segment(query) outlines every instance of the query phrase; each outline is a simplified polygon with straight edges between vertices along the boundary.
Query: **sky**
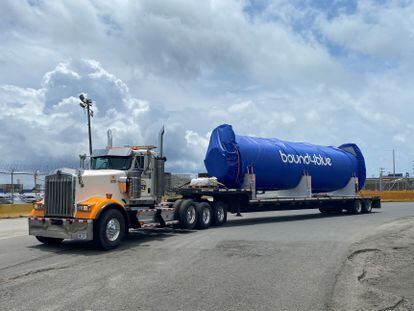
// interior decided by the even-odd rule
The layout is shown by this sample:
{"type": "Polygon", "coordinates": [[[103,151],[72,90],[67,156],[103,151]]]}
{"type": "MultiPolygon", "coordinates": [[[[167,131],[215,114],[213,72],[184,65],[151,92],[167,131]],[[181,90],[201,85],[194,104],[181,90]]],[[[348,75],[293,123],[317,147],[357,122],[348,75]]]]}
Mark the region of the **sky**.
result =
{"type": "Polygon", "coordinates": [[[261,1],[189,1],[183,0],[91,1],[2,0],[0,8],[0,169],[38,169],[43,170],[78,164],[78,155],[88,151],[86,115],[79,105],[78,95],[83,92],[94,101],[93,140],[94,147],[105,147],[107,129],[112,129],[115,145],[138,144],[157,144],[157,133],[165,125],[165,150],[168,172],[204,172],[203,160],[211,131],[220,124],[230,123],[238,134],[266,137],[336,146],[346,142],[356,142],[365,154],[368,176],[377,175],[381,166],[388,172],[392,170],[392,148],[396,154],[397,171],[413,173],[414,147],[412,140],[414,108],[414,1],[289,0],[261,1]]]}

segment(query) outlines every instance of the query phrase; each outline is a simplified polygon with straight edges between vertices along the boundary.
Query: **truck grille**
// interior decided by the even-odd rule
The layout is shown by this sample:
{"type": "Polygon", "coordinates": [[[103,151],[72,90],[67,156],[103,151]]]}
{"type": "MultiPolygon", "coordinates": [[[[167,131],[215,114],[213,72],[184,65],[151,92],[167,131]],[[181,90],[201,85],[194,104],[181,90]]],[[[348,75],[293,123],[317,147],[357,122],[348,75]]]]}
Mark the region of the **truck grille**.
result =
{"type": "Polygon", "coordinates": [[[74,212],[74,179],[71,175],[61,174],[55,174],[53,175],[46,176],[45,187],[45,216],[72,217],[74,212]]]}

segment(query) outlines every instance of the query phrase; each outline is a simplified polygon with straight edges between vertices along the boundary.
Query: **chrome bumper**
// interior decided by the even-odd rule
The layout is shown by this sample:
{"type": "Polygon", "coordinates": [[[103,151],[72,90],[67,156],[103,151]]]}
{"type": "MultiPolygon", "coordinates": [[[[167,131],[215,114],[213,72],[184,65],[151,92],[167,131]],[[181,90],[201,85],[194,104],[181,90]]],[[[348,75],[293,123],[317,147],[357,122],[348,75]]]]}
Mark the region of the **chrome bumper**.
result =
{"type": "Polygon", "coordinates": [[[47,218],[31,217],[28,219],[29,229],[29,235],[57,238],[77,240],[88,241],[93,240],[93,221],[91,220],[74,219],[56,218],[47,218]]]}

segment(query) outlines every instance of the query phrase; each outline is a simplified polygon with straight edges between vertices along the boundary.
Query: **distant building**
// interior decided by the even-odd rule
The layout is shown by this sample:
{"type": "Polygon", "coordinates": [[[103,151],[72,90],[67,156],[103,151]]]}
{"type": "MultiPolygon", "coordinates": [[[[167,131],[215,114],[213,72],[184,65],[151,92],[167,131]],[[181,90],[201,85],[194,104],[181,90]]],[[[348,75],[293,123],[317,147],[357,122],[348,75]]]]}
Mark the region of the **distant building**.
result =
{"type": "Polygon", "coordinates": [[[0,184],[0,192],[8,193],[12,192],[17,193],[23,193],[23,184],[17,183],[19,184],[0,184]]]}
{"type": "Polygon", "coordinates": [[[164,188],[166,192],[173,192],[174,189],[182,186],[190,182],[192,178],[192,174],[180,173],[170,173],[166,172],[165,174],[164,172],[164,188]]]}
{"type": "Polygon", "coordinates": [[[177,188],[182,186],[190,182],[192,178],[192,175],[183,173],[182,174],[178,173],[173,173],[175,174],[171,174],[171,189],[177,188]]]}
{"type": "Polygon", "coordinates": [[[164,188],[165,192],[170,192],[172,191],[171,184],[171,173],[167,172],[165,172],[164,175],[164,188]]]}
{"type": "Polygon", "coordinates": [[[395,178],[399,178],[403,177],[403,173],[398,173],[392,174],[394,173],[390,173],[385,177],[395,178]]]}

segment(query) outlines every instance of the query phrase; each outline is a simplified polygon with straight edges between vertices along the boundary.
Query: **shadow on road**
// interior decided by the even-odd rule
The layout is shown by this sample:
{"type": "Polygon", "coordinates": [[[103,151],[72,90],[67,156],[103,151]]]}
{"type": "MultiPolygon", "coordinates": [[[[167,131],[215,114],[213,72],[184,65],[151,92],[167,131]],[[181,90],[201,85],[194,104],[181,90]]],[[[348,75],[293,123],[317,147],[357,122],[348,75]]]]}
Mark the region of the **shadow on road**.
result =
{"type": "Polygon", "coordinates": [[[103,251],[96,247],[92,241],[87,242],[66,240],[57,245],[46,245],[41,243],[27,247],[51,253],[70,253],[88,256],[103,255],[116,251],[118,252],[140,246],[148,242],[156,240],[163,240],[174,236],[193,233],[195,230],[186,230],[170,228],[155,228],[153,229],[143,229],[130,232],[124,239],[121,245],[117,249],[108,251],[103,251]]]}
{"type": "MultiPolygon", "coordinates": [[[[180,235],[190,234],[198,230],[186,230],[167,227],[168,228],[157,228],[136,230],[132,231],[127,235],[122,243],[117,249],[109,251],[103,251],[95,247],[94,242],[64,241],[58,245],[45,245],[40,243],[37,245],[29,246],[27,247],[51,253],[68,253],[88,256],[103,255],[114,252],[119,252],[125,250],[132,249],[136,247],[143,247],[147,243],[156,240],[163,240],[180,235]]],[[[285,215],[277,216],[270,216],[250,218],[244,218],[242,217],[230,220],[222,227],[210,228],[209,230],[218,229],[228,227],[248,226],[258,224],[299,221],[315,219],[327,219],[339,217],[361,217],[368,216],[371,214],[351,215],[345,213],[335,214],[325,214],[313,213],[311,214],[285,215]]],[[[378,212],[372,212],[372,214],[376,214],[378,212]]]]}
{"type": "MultiPolygon", "coordinates": [[[[312,219],[320,219],[327,218],[325,219],[340,217],[351,217],[353,216],[358,217],[365,216],[369,216],[370,214],[353,215],[345,213],[341,213],[325,214],[318,213],[316,214],[315,213],[311,214],[285,215],[279,216],[270,216],[250,218],[245,218],[241,217],[236,219],[232,219],[227,222],[226,226],[242,226],[269,223],[287,222],[300,221],[312,219]]],[[[371,212],[372,215],[378,212],[371,212]]]]}

